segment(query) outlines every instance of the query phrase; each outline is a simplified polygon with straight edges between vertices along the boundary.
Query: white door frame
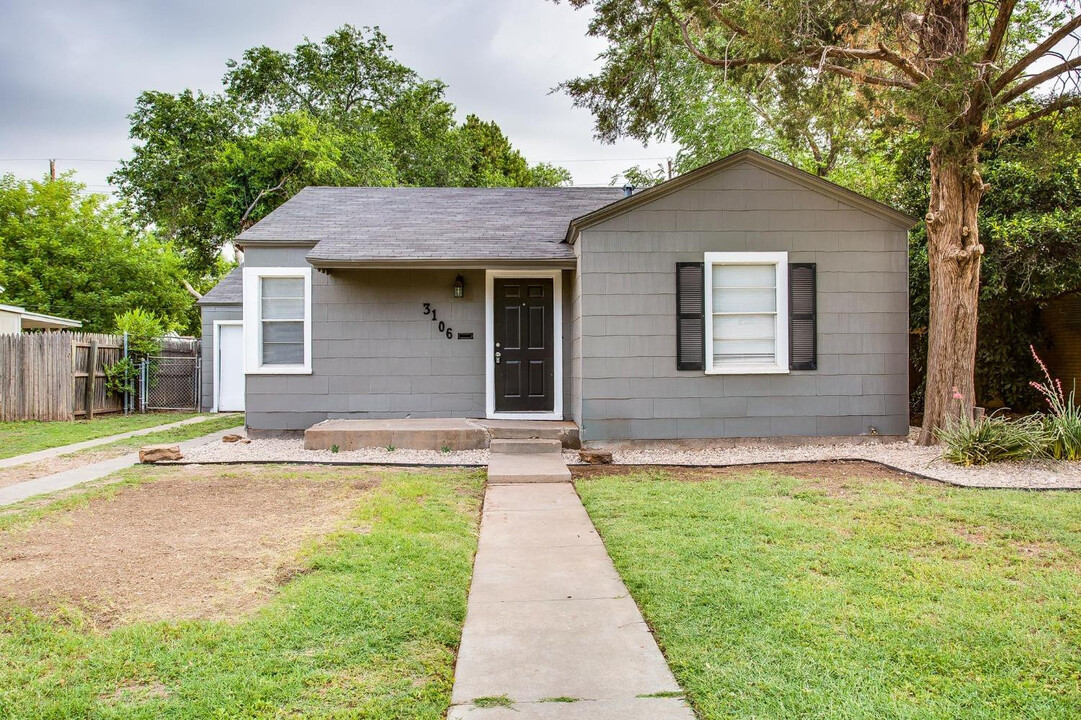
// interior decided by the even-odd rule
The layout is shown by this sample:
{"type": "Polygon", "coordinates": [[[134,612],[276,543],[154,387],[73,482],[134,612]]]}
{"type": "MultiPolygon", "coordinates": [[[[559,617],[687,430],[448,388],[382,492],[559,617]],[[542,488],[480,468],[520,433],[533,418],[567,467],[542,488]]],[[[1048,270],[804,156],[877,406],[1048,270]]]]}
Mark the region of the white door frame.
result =
{"type": "MultiPolygon", "coordinates": [[[[230,326],[239,326],[243,327],[243,320],[215,320],[213,323],[213,406],[211,410],[212,414],[218,412],[220,380],[220,355],[221,345],[220,340],[221,330],[221,326],[225,325],[230,326]]],[[[242,368],[244,366],[242,357],[242,368]]]]}
{"type": "Polygon", "coordinates": [[[562,296],[562,270],[547,268],[530,270],[486,270],[485,283],[485,303],[486,307],[485,332],[486,418],[491,419],[563,420],[563,319],[562,296]],[[553,292],[554,394],[552,410],[539,412],[495,412],[494,317],[494,278],[549,278],[553,280],[553,292]]]}

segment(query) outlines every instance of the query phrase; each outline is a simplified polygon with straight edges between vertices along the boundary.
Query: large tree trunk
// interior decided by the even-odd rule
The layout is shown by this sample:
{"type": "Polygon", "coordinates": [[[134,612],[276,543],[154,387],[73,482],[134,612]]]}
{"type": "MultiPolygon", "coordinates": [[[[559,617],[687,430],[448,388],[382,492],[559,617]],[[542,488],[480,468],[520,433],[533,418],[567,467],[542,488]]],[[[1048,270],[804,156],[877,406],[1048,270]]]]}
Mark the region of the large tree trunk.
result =
{"type": "Polygon", "coordinates": [[[930,204],[926,218],[930,275],[930,309],[924,419],[919,443],[925,445],[936,442],[935,430],[944,426],[950,417],[971,416],[975,398],[974,377],[977,330],[980,264],[983,248],[978,239],[978,208],[985,187],[977,170],[977,150],[948,154],[936,146],[930,154],[931,182],[930,204]]]}

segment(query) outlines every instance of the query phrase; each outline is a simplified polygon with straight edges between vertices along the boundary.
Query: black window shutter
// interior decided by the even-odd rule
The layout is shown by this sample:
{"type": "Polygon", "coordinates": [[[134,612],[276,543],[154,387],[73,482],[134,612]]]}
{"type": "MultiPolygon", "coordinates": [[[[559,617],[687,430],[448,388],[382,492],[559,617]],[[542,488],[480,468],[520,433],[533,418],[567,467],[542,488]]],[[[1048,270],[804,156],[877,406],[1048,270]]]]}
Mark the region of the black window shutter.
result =
{"type": "Polygon", "coordinates": [[[816,263],[790,263],[789,268],[789,328],[790,370],[815,370],[817,366],[816,347],[817,342],[816,311],[816,263]]]}
{"type": "Polygon", "coordinates": [[[676,348],[677,370],[704,370],[704,262],[676,263],[676,291],[677,317],[676,348]]]}

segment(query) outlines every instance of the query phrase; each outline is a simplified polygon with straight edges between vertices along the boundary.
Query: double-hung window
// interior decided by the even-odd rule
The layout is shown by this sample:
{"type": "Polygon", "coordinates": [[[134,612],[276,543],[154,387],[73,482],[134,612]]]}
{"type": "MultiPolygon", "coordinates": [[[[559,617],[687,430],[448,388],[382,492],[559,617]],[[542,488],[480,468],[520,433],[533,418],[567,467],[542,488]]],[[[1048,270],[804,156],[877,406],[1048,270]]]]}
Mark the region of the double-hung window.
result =
{"type": "Polygon", "coordinates": [[[704,278],[705,282],[705,372],[719,374],[788,373],[788,299],[787,252],[726,252],[705,254],[704,278]]]}
{"type": "Polygon", "coordinates": [[[272,374],[311,373],[311,281],[310,268],[244,268],[244,307],[245,337],[249,339],[245,355],[248,360],[246,372],[272,374]]]}
{"type": "Polygon", "coordinates": [[[261,277],[260,281],[261,365],[301,365],[304,361],[304,330],[305,308],[304,278],[300,277],[261,277]]]}

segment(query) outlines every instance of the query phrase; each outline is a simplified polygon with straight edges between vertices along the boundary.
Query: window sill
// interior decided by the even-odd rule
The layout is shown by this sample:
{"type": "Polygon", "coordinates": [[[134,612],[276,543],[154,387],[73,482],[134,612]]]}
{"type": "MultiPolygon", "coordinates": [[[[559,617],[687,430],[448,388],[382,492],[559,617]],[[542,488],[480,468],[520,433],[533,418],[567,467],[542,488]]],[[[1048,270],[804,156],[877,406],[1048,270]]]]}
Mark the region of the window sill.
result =
{"type": "Polygon", "coordinates": [[[312,369],[306,366],[292,365],[267,365],[254,368],[247,369],[245,374],[250,375],[308,375],[312,374],[312,369]]]}
{"type": "Polygon", "coordinates": [[[704,371],[706,375],[743,375],[766,374],[789,374],[789,369],[777,366],[733,366],[721,369],[711,368],[704,371]]]}

